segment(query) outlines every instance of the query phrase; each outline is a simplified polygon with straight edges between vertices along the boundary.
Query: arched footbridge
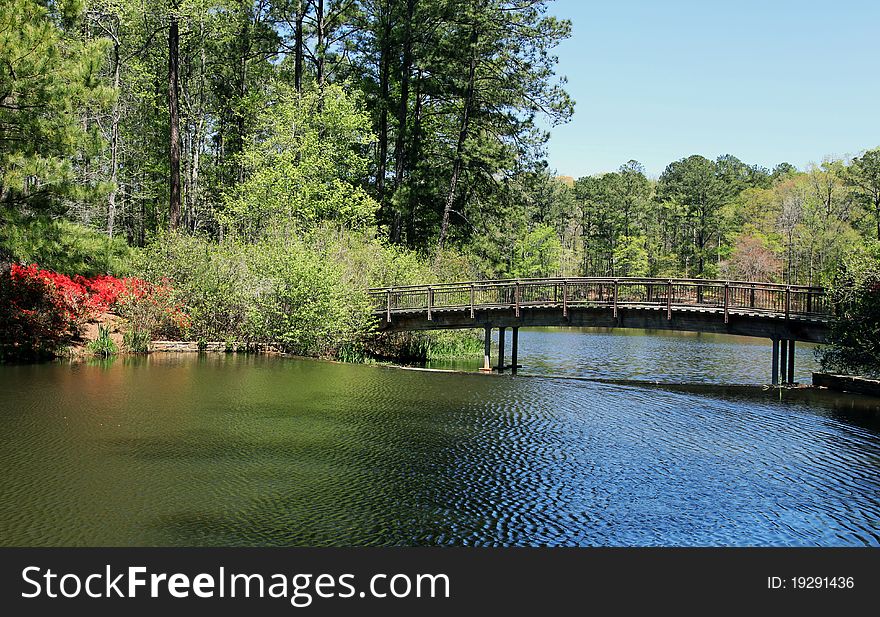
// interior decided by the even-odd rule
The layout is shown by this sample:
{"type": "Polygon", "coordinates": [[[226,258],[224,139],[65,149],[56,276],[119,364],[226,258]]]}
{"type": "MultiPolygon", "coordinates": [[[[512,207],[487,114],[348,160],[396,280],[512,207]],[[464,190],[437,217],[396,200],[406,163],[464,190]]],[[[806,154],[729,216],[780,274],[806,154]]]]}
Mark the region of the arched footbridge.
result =
{"type": "Polygon", "coordinates": [[[518,329],[522,327],[557,326],[655,329],[719,333],[768,338],[772,341],[771,383],[793,383],[795,341],[826,343],[833,312],[829,297],[822,288],[757,282],[686,279],[618,278],[545,278],[535,279],[480,281],[370,289],[381,331],[485,328],[484,370],[490,370],[491,330],[499,328],[499,354],[496,370],[517,369],[518,329]],[[505,330],[512,329],[512,364],[505,365],[505,330]]]}

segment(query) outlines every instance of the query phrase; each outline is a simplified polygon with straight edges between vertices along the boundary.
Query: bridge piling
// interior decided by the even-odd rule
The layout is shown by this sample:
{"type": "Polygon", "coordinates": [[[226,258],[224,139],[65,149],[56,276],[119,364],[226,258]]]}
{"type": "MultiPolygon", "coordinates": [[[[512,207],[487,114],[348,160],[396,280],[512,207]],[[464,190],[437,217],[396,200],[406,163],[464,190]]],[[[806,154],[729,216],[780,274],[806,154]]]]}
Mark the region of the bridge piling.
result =
{"type": "Polygon", "coordinates": [[[771,385],[778,385],[779,377],[779,338],[772,338],[772,350],[771,373],[771,385]]]}
{"type": "Polygon", "coordinates": [[[518,367],[518,332],[519,328],[514,326],[512,329],[512,339],[511,356],[512,362],[511,366],[512,374],[516,375],[518,367]]]}
{"type": "Polygon", "coordinates": [[[504,373],[505,349],[506,327],[500,327],[499,329],[498,357],[497,369],[499,373],[504,373]]]}
{"type": "Polygon", "coordinates": [[[484,361],[482,369],[481,367],[481,372],[491,372],[491,326],[485,326],[484,345],[484,361]]]}
{"type": "Polygon", "coordinates": [[[788,383],[787,377],[788,371],[787,372],[788,349],[788,340],[784,338],[780,340],[780,359],[779,363],[780,367],[779,373],[780,379],[779,378],[780,383],[784,385],[788,383]]]}
{"type": "Polygon", "coordinates": [[[795,364],[795,340],[790,338],[788,346],[788,352],[789,356],[788,361],[788,384],[795,384],[794,374],[795,364]]]}

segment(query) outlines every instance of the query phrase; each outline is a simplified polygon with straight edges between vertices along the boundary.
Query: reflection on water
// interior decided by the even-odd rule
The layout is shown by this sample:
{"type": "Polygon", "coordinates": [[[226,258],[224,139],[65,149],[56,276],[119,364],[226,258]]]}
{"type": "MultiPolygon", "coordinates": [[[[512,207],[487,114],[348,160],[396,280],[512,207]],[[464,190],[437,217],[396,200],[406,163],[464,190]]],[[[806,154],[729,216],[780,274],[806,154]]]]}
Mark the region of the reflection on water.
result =
{"type": "MultiPolygon", "coordinates": [[[[770,382],[771,343],[769,339],[701,333],[623,329],[536,328],[519,330],[519,363],[523,366],[522,373],[612,379],[636,379],[669,382],[739,384],[765,384],[770,382]]],[[[795,380],[801,383],[811,384],[811,374],[818,366],[814,356],[815,344],[796,343],[795,380]]],[[[428,367],[474,370],[482,364],[482,357],[465,362],[440,361],[429,363],[428,367]]],[[[506,337],[506,358],[510,362],[511,335],[509,328],[506,337]]],[[[493,365],[497,363],[496,349],[493,353],[493,365]]],[[[497,329],[492,333],[497,346],[497,329]]]]}
{"type": "MultiPolygon", "coordinates": [[[[754,395],[760,388],[724,389],[709,385],[676,390],[561,378],[497,377],[403,370],[292,359],[237,356],[158,355],[99,364],[0,367],[0,543],[10,545],[880,545],[880,422],[872,401],[852,410],[824,399],[754,395]]],[[[685,340],[679,357],[664,341],[641,342],[630,336],[522,332],[522,361],[534,372],[538,357],[550,373],[557,358],[561,375],[641,380],[650,363],[665,375],[706,382],[729,375],[747,375],[733,382],[760,382],[767,347],[695,337],[685,340]],[[749,374],[739,371],[751,357],[762,360],[749,374]],[[700,359],[724,372],[719,378],[700,366],[700,359]]]]}

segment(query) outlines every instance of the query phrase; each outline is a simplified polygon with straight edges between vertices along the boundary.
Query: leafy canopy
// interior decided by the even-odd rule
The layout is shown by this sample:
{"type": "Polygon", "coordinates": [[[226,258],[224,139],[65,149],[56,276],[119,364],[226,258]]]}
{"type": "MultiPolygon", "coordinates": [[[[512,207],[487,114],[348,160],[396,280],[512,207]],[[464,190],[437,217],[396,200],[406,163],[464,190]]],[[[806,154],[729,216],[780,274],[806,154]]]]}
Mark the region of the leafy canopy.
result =
{"type": "Polygon", "coordinates": [[[229,194],[226,204],[225,220],[231,229],[248,238],[259,238],[264,231],[281,223],[292,223],[299,228],[309,229],[324,221],[332,221],[345,228],[362,228],[372,221],[378,206],[359,183],[368,168],[367,146],[373,141],[369,116],[361,109],[359,97],[336,85],[300,94],[288,86],[277,84],[275,98],[260,119],[260,129],[247,145],[241,159],[247,178],[229,194]]]}

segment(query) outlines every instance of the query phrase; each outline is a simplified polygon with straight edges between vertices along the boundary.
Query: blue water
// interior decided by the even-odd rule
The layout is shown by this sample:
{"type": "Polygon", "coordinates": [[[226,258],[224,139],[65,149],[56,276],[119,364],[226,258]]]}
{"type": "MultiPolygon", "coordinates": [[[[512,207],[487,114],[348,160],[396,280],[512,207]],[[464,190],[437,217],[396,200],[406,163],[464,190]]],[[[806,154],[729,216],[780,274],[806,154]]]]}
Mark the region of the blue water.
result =
{"type": "MultiPolygon", "coordinates": [[[[766,381],[769,346],[725,337],[653,336],[537,331],[521,333],[520,354],[524,374],[515,377],[433,372],[294,359],[229,355],[158,355],[99,363],[0,367],[0,543],[7,545],[600,545],[605,546],[880,545],[880,402],[867,398],[715,385],[766,381]],[[647,378],[702,383],[675,389],[612,382],[647,378]]],[[[800,380],[810,366],[810,349],[799,349],[800,380]]]]}

